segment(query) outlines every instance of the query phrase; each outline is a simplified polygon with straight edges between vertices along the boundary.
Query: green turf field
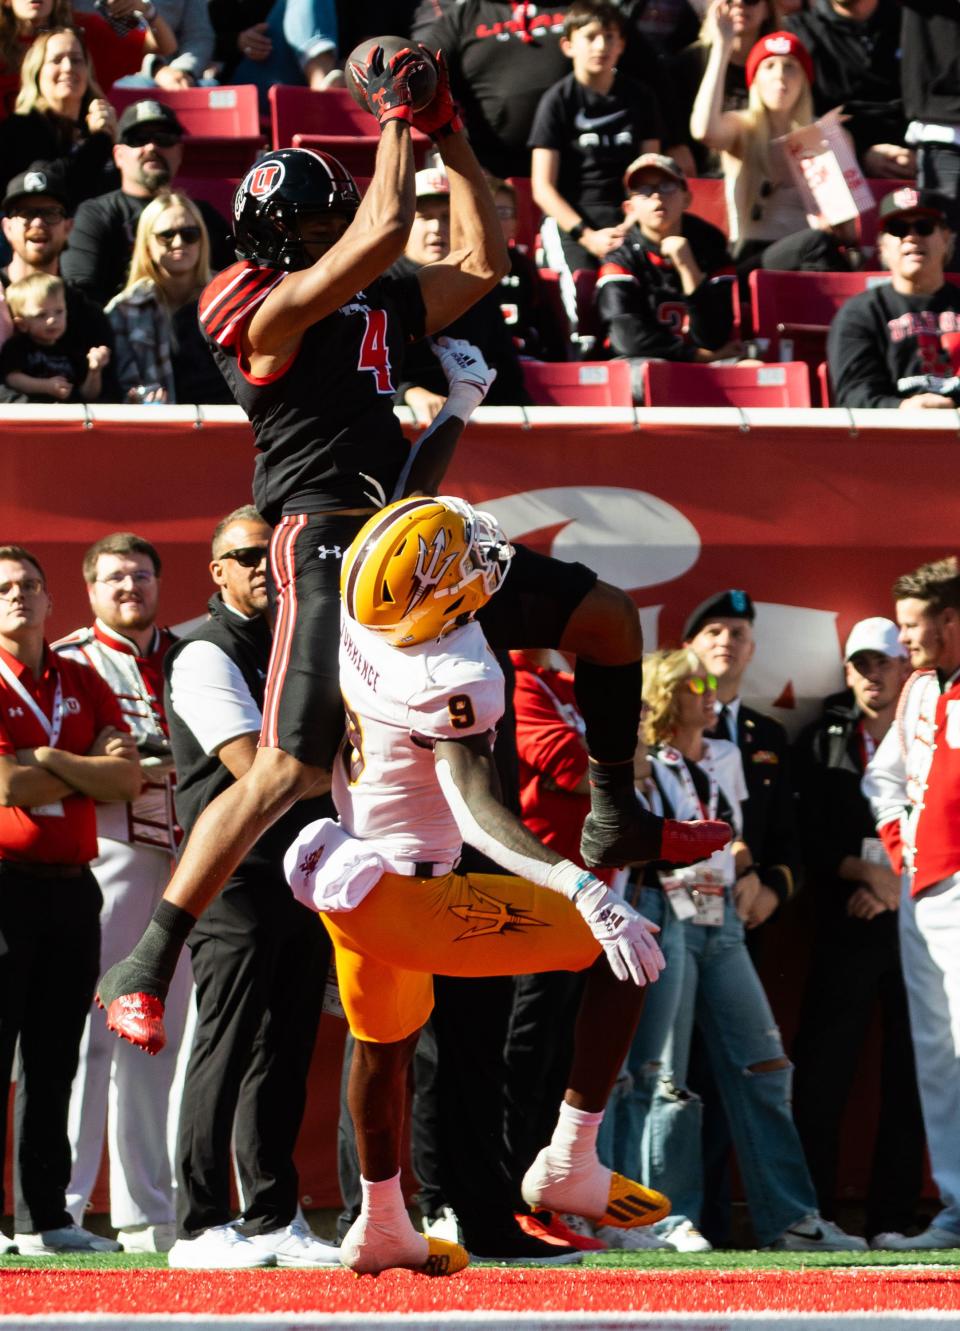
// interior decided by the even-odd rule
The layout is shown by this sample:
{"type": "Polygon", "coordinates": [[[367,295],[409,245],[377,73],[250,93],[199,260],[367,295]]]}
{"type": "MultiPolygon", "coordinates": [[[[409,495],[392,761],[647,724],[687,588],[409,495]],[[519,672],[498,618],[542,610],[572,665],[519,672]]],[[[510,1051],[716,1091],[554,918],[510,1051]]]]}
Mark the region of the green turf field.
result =
{"type": "MultiPolygon", "coordinates": [[[[704,1254],[681,1254],[657,1251],[646,1253],[624,1253],[615,1251],[585,1254],[583,1266],[595,1269],[616,1269],[626,1267],[654,1270],[672,1269],[713,1270],[795,1270],[849,1267],[930,1266],[946,1268],[960,1268],[960,1250],[903,1253],[887,1252],[849,1253],[775,1253],[750,1250],[713,1252],[704,1254]]],[[[167,1269],[166,1256],[158,1254],[98,1254],[39,1258],[12,1256],[0,1257],[0,1271],[27,1267],[51,1270],[85,1269],[90,1270],[167,1269]]],[[[268,1274],[284,1275],[284,1270],[278,1269],[268,1274]]],[[[478,1261],[470,1264],[476,1266],[491,1265],[478,1261]]]]}

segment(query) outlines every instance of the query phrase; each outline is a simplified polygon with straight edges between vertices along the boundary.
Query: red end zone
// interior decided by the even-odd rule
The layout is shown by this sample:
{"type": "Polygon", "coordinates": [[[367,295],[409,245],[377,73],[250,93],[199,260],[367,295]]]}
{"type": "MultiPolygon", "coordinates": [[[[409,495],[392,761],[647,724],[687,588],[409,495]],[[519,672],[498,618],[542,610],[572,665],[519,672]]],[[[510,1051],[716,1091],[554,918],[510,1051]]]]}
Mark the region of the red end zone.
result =
{"type": "Polygon", "coordinates": [[[344,1272],[292,1272],[46,1271],[35,1268],[0,1271],[0,1306],[5,1317],[76,1313],[163,1315],[306,1313],[375,1315],[390,1313],[454,1314],[473,1311],[560,1312],[666,1312],[707,1313],[765,1311],[799,1312],[960,1311],[960,1272],[927,1268],[784,1271],[601,1271],[473,1269],[448,1279],[433,1279],[399,1272],[359,1279],[344,1272]]]}

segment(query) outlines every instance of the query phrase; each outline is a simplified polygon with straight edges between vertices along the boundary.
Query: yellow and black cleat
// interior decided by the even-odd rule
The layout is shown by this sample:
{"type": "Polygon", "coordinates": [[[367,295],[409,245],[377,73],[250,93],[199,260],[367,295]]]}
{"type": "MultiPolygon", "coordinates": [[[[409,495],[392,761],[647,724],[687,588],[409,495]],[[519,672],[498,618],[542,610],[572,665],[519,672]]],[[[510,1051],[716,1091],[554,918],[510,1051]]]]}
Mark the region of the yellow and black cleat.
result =
{"type": "Polygon", "coordinates": [[[666,1196],[618,1173],[614,1172],[611,1177],[607,1208],[597,1224],[626,1229],[654,1224],[670,1214],[671,1204],[666,1196]]]}
{"type": "Polygon", "coordinates": [[[448,1276],[457,1273],[469,1264],[469,1255],[463,1247],[455,1242],[427,1236],[429,1252],[426,1262],[421,1266],[410,1268],[429,1276],[448,1276]]]}

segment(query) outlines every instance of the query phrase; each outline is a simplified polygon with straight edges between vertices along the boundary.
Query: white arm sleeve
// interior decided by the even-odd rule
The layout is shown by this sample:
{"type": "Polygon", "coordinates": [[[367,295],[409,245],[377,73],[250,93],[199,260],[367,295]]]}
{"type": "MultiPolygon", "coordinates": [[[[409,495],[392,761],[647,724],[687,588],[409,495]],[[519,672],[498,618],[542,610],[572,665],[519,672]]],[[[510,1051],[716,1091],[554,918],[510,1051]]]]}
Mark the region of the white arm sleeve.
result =
{"type": "Polygon", "coordinates": [[[889,728],[869,763],[862,778],[861,789],[871,806],[877,827],[900,819],[909,804],[905,761],[900,741],[899,725],[896,720],[889,728]]]}
{"type": "Polygon", "coordinates": [[[172,708],[189,728],[208,756],[214,754],[226,743],[241,736],[259,732],[262,720],[261,713],[240,670],[221,648],[212,643],[197,640],[182,648],[172,664],[170,683],[172,708]]]}

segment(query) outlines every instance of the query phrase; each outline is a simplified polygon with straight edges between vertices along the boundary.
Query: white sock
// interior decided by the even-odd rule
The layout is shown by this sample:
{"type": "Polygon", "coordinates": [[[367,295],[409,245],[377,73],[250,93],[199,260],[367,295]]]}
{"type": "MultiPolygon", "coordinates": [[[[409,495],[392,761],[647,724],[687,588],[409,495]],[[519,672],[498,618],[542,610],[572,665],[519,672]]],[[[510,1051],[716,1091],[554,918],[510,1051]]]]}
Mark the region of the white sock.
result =
{"type": "Polygon", "coordinates": [[[599,1128],[604,1116],[603,1111],[593,1113],[577,1109],[562,1100],[560,1107],[557,1123],[552,1136],[550,1146],[550,1158],[557,1163],[565,1163],[573,1166],[591,1161],[596,1157],[596,1145],[599,1128]]]}
{"type": "Polygon", "coordinates": [[[392,1267],[418,1267],[426,1261],[429,1251],[426,1238],[415,1230],[407,1212],[400,1185],[400,1171],[388,1180],[372,1182],[361,1176],[362,1206],[360,1215],[350,1228],[341,1245],[341,1262],[358,1273],[374,1273],[392,1267]]]}
{"type": "Polygon", "coordinates": [[[399,1170],[393,1177],[382,1181],[369,1181],[361,1175],[362,1212],[379,1224],[409,1220],[401,1188],[401,1175],[399,1170]]]}

